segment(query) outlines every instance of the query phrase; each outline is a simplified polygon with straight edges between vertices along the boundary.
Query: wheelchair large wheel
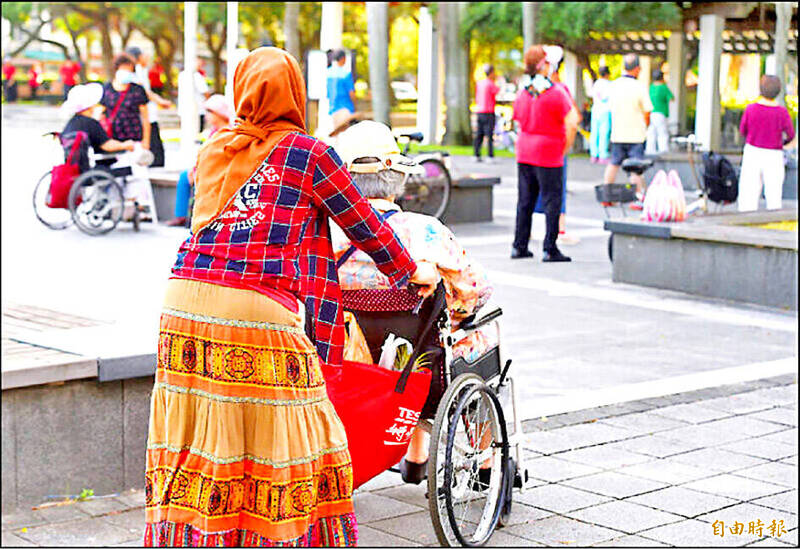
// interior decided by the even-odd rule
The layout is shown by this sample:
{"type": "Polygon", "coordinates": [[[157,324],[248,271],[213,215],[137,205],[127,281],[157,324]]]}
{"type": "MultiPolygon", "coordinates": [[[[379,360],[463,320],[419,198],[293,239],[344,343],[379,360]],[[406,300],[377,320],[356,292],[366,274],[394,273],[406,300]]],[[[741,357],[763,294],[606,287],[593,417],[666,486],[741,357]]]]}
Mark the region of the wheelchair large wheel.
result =
{"type": "Polygon", "coordinates": [[[123,213],[124,199],[122,187],[116,182],[110,173],[102,170],[90,170],[78,178],[72,186],[69,196],[69,207],[74,221],[80,230],[87,234],[94,236],[107,233],[115,228],[122,218],[123,213]]]}
{"type": "Polygon", "coordinates": [[[47,197],[50,188],[52,172],[48,171],[39,181],[34,189],[33,198],[33,204],[34,212],[38,220],[50,229],[57,230],[62,230],[68,228],[73,222],[71,212],[66,208],[50,208],[47,204],[47,197]]]}
{"type": "Polygon", "coordinates": [[[428,472],[429,509],[438,541],[443,546],[461,546],[475,547],[484,545],[495,530],[503,508],[508,470],[508,445],[504,416],[496,395],[478,375],[462,374],[451,383],[440,402],[432,431],[428,472]],[[480,470],[487,460],[491,472],[482,479],[480,470]]]}
{"type": "Polygon", "coordinates": [[[428,158],[420,161],[420,165],[425,169],[425,175],[412,175],[407,178],[403,195],[399,198],[398,202],[404,210],[430,215],[439,218],[443,215],[449,202],[451,186],[451,177],[444,163],[434,158],[428,158]]]}

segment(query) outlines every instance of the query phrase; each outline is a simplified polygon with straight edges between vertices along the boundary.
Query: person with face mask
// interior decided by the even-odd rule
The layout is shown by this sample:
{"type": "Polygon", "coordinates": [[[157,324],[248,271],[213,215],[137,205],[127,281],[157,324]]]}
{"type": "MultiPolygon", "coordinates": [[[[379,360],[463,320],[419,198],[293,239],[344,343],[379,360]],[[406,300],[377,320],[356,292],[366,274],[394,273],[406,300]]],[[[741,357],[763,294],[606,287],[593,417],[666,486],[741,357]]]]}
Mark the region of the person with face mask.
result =
{"type": "Polygon", "coordinates": [[[135,65],[133,60],[127,55],[121,54],[114,59],[114,77],[112,81],[104,85],[104,92],[100,104],[105,107],[105,127],[110,136],[119,140],[130,140],[139,141],[144,149],[150,149],[150,125],[147,107],[148,99],[145,89],[136,83],[135,65]]]}

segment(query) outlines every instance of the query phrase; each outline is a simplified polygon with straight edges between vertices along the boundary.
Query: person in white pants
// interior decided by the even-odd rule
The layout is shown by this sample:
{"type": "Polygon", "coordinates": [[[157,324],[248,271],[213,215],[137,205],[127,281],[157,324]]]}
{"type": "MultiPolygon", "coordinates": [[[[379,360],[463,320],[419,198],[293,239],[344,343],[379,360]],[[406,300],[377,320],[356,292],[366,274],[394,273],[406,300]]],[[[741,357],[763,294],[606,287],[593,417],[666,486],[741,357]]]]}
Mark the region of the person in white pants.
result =
{"type": "Polygon", "coordinates": [[[649,93],[653,107],[650,117],[650,121],[647,133],[646,146],[645,153],[650,155],[663,153],[669,151],[669,132],[667,122],[669,111],[669,102],[674,100],[674,96],[665,82],[663,73],[660,69],[656,69],[653,73],[653,82],[650,87],[649,93]]]}
{"type": "Polygon", "coordinates": [[[782,205],[782,190],[785,174],[783,147],[794,141],[795,133],[790,116],[786,108],[778,104],[775,100],[781,89],[781,82],[776,76],[764,75],[759,82],[761,95],[756,102],[747,106],[741,120],[740,131],[746,142],[743,153],[739,184],[738,209],[741,212],[757,210],[763,185],[767,209],[780,209],[782,205]]]}

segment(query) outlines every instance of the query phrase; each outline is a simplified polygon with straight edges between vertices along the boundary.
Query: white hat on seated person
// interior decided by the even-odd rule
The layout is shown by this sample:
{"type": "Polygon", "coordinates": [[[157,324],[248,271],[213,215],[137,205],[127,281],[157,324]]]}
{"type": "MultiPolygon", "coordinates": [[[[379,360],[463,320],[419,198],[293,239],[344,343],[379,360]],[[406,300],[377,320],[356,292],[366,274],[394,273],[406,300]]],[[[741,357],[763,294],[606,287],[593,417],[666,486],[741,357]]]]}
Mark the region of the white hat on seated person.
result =
{"type": "Polygon", "coordinates": [[[202,106],[208,111],[210,111],[227,120],[228,120],[229,124],[233,122],[234,114],[234,109],[227,99],[222,94],[214,94],[207,99],[202,106]]]}
{"type": "Polygon", "coordinates": [[[353,125],[339,135],[335,149],[349,170],[354,173],[375,173],[385,170],[392,170],[406,174],[425,174],[424,168],[414,160],[401,154],[397,142],[390,129],[387,125],[375,121],[367,120],[353,125]],[[378,162],[364,163],[354,163],[355,160],[370,157],[378,158],[378,162]]]}
{"type": "Polygon", "coordinates": [[[68,94],[67,100],[62,104],[61,109],[62,114],[68,117],[71,117],[76,114],[92,107],[98,104],[102,98],[103,94],[103,86],[99,83],[87,83],[89,84],[78,85],[71,88],[68,94]]]}

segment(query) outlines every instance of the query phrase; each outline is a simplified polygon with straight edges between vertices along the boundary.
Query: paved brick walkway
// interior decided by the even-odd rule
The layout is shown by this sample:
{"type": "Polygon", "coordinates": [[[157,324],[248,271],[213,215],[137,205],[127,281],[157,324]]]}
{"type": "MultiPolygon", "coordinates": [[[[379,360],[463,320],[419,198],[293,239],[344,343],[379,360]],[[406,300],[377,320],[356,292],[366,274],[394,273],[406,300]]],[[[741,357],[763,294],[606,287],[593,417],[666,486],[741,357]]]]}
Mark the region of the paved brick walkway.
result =
{"type": "MultiPolygon", "coordinates": [[[[516,496],[511,525],[494,533],[490,546],[796,546],[798,542],[797,493],[798,420],[796,376],[781,377],[596,408],[526,422],[528,456],[536,487],[516,496]],[[750,522],[762,524],[760,533],[749,533],[750,522]],[[714,531],[724,523],[724,537],[714,531]],[[741,524],[744,532],[736,534],[737,523],[741,524]],[[778,531],[769,530],[775,520],[778,531]]],[[[2,517],[2,546],[140,546],[144,519],[143,490],[66,505],[49,507],[2,517]]],[[[359,489],[355,497],[362,546],[404,546],[437,545],[428,512],[424,486],[403,485],[396,473],[384,473],[359,489]]]]}

